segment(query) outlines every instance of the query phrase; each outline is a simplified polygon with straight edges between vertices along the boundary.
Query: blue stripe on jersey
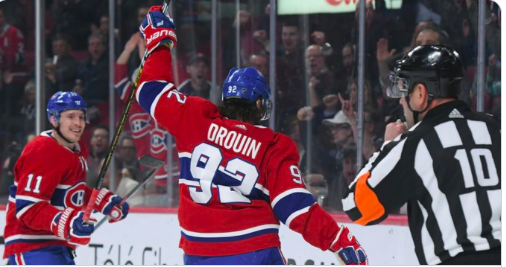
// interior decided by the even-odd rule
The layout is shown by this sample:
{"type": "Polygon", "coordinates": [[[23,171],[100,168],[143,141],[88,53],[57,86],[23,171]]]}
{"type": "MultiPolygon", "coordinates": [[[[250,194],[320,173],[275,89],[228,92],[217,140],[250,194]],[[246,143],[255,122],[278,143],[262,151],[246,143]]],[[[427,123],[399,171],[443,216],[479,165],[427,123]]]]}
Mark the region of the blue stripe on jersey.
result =
{"type": "Polygon", "coordinates": [[[316,202],[311,194],[305,193],[296,192],[288,195],[279,200],[274,207],[274,212],[278,219],[285,224],[290,215],[304,208],[312,206],[316,202]]]}
{"type": "Polygon", "coordinates": [[[126,78],[115,84],[115,89],[117,94],[121,96],[126,88],[126,86],[130,84],[129,80],[126,78]]]}
{"type": "Polygon", "coordinates": [[[51,204],[55,206],[61,207],[65,207],[64,201],[65,199],[65,195],[67,191],[67,189],[65,189],[55,188],[53,195],[51,197],[51,204]]]}
{"type": "Polygon", "coordinates": [[[16,194],[17,190],[17,186],[13,184],[13,186],[12,184],[9,188],[9,194],[11,198],[15,199],[16,194]]]}
{"type": "MultiPolygon", "coordinates": [[[[58,239],[15,239],[7,242],[5,242],[5,246],[11,245],[17,243],[39,243],[43,242],[58,241],[58,239]]],[[[62,239],[61,241],[63,241],[62,239]]]]}
{"type": "MultiPolygon", "coordinates": [[[[230,187],[235,186],[239,186],[242,182],[231,177],[222,171],[218,170],[215,175],[213,179],[213,184],[218,185],[228,186],[230,187]]],[[[181,157],[180,160],[181,167],[180,174],[180,179],[182,179],[199,182],[199,179],[194,179],[190,171],[191,159],[186,157],[181,157]]],[[[260,190],[254,187],[250,194],[245,197],[251,200],[263,200],[269,202],[270,200],[269,196],[260,190]]]]}
{"type": "Polygon", "coordinates": [[[16,214],[20,211],[27,206],[35,204],[36,202],[25,200],[20,199],[16,199],[16,203],[15,207],[16,214]]]}
{"type": "Polygon", "coordinates": [[[278,234],[279,229],[263,229],[265,230],[260,230],[255,232],[237,236],[225,237],[200,237],[190,236],[186,234],[182,231],[181,232],[182,237],[190,241],[199,242],[227,242],[238,241],[248,239],[262,235],[274,233],[274,234],[278,234]]]}
{"type": "Polygon", "coordinates": [[[162,91],[167,84],[169,84],[165,82],[152,81],[148,82],[145,82],[140,89],[139,93],[139,97],[138,101],[141,106],[146,112],[150,113],[152,104],[156,98],[162,91]]]}

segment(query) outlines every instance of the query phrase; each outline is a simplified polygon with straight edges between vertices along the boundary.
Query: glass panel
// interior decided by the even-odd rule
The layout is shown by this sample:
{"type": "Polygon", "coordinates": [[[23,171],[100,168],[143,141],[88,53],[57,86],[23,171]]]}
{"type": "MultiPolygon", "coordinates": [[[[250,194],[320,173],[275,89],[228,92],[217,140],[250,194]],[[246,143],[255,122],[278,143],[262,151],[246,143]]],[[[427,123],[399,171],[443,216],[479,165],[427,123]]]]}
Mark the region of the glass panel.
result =
{"type": "MultiPolygon", "coordinates": [[[[297,143],[301,157],[300,165],[309,189],[323,206],[330,211],[342,211],[341,197],[356,173],[358,86],[358,24],[357,1],[324,1],[308,4],[307,0],[277,0],[276,51],[270,51],[269,0],[217,0],[217,62],[211,62],[212,1],[172,0],[173,15],[178,29],[179,46],[173,50],[173,81],[182,92],[210,99],[221,94],[221,84],[232,67],[255,66],[269,81],[269,71],[276,71],[275,129],[288,135],[297,143]],[[271,52],[276,54],[276,70],[269,70],[269,56],[271,52]],[[217,88],[212,88],[210,80],[213,67],[217,73],[217,88]]],[[[133,0],[115,1],[114,58],[115,87],[114,114],[110,116],[109,105],[108,19],[108,1],[98,0],[76,1],[46,0],[46,85],[44,92],[46,100],[57,90],[81,92],[88,103],[90,122],[81,138],[90,153],[88,185],[93,185],[110,139],[104,136],[111,117],[118,121],[131,88],[131,82],[140,63],[144,48],[137,30],[150,5],[160,1],[141,2],[133,0]]],[[[365,59],[363,147],[364,164],[382,143],[386,124],[404,117],[397,100],[386,97],[388,75],[394,63],[406,51],[418,44],[445,43],[458,51],[467,67],[465,81],[460,98],[476,108],[476,82],[478,1],[376,1],[368,0],[366,7],[365,59]]],[[[21,32],[23,37],[7,42],[13,46],[0,47],[5,52],[0,63],[1,78],[0,89],[0,162],[3,168],[0,178],[0,204],[7,202],[7,186],[12,183],[13,162],[26,142],[27,135],[34,132],[35,1],[5,1],[0,4],[0,24],[5,19],[14,33],[21,32]],[[19,16],[20,9],[28,15],[19,16]]],[[[179,162],[173,139],[134,103],[115,155],[115,179],[107,178],[105,184],[120,194],[125,194],[150,171],[135,160],[142,155],[151,155],[167,162],[155,176],[131,201],[134,206],[178,206],[179,162]]],[[[485,111],[500,115],[500,11],[497,4],[487,0],[486,17],[486,72],[485,111]]],[[[46,121],[42,129],[50,129],[46,121]]]]}
{"type": "Polygon", "coordinates": [[[485,89],[485,112],[491,113],[500,118],[501,118],[501,26],[501,11],[499,5],[496,3],[491,1],[487,1],[486,8],[485,19],[486,23],[485,27],[486,49],[486,66],[485,89]]]}
{"type": "MultiPolygon", "coordinates": [[[[13,168],[24,146],[33,136],[35,129],[35,85],[32,74],[34,67],[35,32],[34,19],[35,6],[33,1],[5,1],[0,4],[0,28],[3,32],[0,36],[0,149],[0,165],[2,169],[0,176],[0,204],[7,204],[9,186],[13,184],[14,178],[13,168]],[[26,15],[20,16],[21,11],[26,15]]],[[[50,29],[49,25],[46,29],[50,29]]]]}

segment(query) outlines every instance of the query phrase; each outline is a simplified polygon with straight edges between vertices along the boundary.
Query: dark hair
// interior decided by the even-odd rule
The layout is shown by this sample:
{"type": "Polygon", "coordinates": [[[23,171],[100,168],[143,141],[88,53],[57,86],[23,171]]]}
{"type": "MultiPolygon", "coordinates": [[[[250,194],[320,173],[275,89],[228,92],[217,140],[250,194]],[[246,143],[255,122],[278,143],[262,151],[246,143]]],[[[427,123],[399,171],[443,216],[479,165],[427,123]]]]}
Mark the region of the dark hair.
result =
{"type": "Polygon", "coordinates": [[[109,128],[105,125],[98,125],[94,127],[92,131],[92,135],[94,134],[96,130],[100,129],[104,129],[107,133],[109,136],[109,128]]]}
{"type": "Polygon", "coordinates": [[[134,138],[130,135],[129,134],[125,134],[121,136],[119,143],[121,146],[123,143],[123,141],[128,140],[130,140],[134,142],[134,138]]]}
{"type": "Polygon", "coordinates": [[[295,27],[299,30],[300,30],[300,26],[298,22],[297,17],[293,16],[290,16],[286,18],[281,22],[282,27],[295,27]]]}
{"type": "Polygon", "coordinates": [[[357,154],[357,147],[355,143],[351,143],[347,145],[343,148],[343,159],[347,158],[351,158],[355,160],[356,160],[357,154]]]}
{"type": "Polygon", "coordinates": [[[262,118],[263,110],[258,109],[255,103],[252,103],[245,99],[233,98],[225,99],[221,105],[219,105],[219,111],[221,115],[228,118],[246,122],[253,124],[259,124],[262,118]]]}
{"type": "Polygon", "coordinates": [[[53,42],[59,40],[61,40],[65,42],[69,45],[70,45],[70,43],[68,35],[61,33],[54,36],[56,37],[53,38],[53,42]]]}
{"type": "Polygon", "coordinates": [[[413,49],[416,45],[416,40],[420,33],[426,31],[432,31],[438,33],[438,39],[439,45],[447,45],[449,37],[447,32],[446,32],[436,25],[432,23],[431,23],[427,25],[419,28],[419,31],[414,33],[411,44],[411,45],[413,49]]]}

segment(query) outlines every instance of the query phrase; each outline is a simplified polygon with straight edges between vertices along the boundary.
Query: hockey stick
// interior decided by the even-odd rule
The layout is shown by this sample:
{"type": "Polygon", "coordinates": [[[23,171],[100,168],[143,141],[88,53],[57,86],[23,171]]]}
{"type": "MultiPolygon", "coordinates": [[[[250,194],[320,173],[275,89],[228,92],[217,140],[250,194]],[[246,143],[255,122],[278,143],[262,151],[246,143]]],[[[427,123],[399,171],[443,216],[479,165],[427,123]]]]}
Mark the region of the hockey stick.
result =
{"type": "MultiPolygon", "coordinates": [[[[147,49],[143,56],[139,69],[137,76],[134,82],[134,86],[131,91],[124,110],[116,128],[116,130],[112,140],[106,157],[101,169],[94,189],[85,209],[85,213],[83,217],[84,222],[88,222],[92,211],[95,205],[95,201],[102,186],[103,181],[113,155],[121,133],[123,129],[126,119],[127,118],[132,104],[134,100],[136,91],[139,85],[139,81],[143,70],[145,61],[149,55],[147,49]]],[[[168,15],[169,6],[170,0],[164,0],[162,7],[162,12],[167,15],[168,15]]]]}
{"type": "MultiPolygon", "coordinates": [[[[152,168],[149,173],[145,175],[141,183],[138,183],[132,190],[128,192],[122,200],[117,206],[121,206],[132,196],[143,186],[151,179],[158,170],[162,167],[164,162],[160,160],[153,158],[148,159],[152,161],[142,165],[146,166],[151,165],[152,168]],[[153,159],[155,160],[157,161],[153,161],[153,159]]],[[[107,220],[107,216],[104,217],[104,218],[95,225],[95,231],[107,220]]],[[[142,160],[146,156],[143,156],[142,160]]]]}

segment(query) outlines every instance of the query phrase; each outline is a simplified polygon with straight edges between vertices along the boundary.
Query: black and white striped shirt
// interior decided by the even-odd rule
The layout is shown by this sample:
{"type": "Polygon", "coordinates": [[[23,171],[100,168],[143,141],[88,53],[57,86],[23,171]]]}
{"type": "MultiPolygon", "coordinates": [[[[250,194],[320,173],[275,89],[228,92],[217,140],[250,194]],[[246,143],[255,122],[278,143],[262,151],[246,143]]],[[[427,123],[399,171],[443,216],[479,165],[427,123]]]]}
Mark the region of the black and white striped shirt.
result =
{"type": "Polygon", "coordinates": [[[375,224],[386,218],[388,213],[408,202],[408,218],[417,256],[421,264],[437,264],[455,256],[461,252],[468,252],[489,250],[501,246],[501,136],[500,121],[486,114],[471,112],[467,105],[459,101],[453,101],[438,106],[429,111],[423,120],[404,134],[389,142],[384,144],[380,152],[375,153],[351,185],[343,200],[343,208],[353,221],[363,225],[375,224]]]}

